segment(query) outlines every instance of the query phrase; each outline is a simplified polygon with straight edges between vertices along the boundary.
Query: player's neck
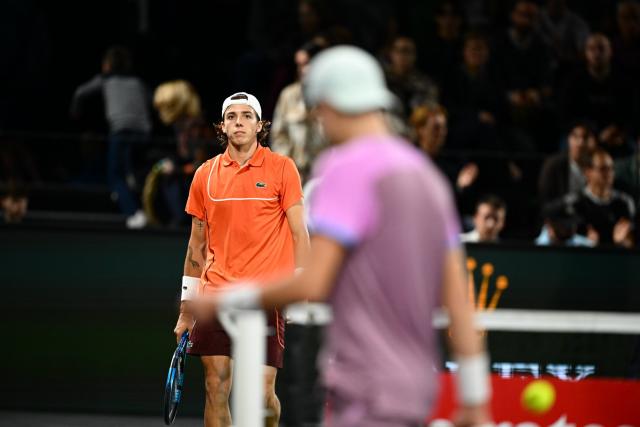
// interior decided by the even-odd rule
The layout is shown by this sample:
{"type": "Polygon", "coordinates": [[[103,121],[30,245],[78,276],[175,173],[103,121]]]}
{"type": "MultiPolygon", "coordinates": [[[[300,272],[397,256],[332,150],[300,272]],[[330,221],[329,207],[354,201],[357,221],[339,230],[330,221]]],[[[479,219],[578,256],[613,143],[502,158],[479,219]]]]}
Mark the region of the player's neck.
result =
{"type": "Polygon", "coordinates": [[[257,141],[254,141],[248,144],[236,145],[230,142],[229,143],[229,156],[241,166],[244,166],[251,158],[256,151],[258,146],[257,141]]]}
{"type": "Polygon", "coordinates": [[[341,143],[347,142],[354,139],[366,136],[370,136],[379,135],[383,136],[390,135],[390,131],[385,118],[382,113],[375,112],[349,118],[344,127],[345,130],[340,142],[341,143]]]}

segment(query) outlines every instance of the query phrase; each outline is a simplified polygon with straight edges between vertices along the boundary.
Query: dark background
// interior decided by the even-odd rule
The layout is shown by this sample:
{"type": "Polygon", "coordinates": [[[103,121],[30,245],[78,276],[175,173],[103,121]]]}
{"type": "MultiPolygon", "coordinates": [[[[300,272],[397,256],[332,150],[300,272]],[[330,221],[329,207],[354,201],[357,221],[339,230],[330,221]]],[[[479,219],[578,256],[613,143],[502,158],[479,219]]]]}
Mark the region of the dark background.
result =
{"type": "MultiPolygon", "coordinates": [[[[5,130],[73,130],[75,125],[70,121],[68,112],[71,96],[76,86],[99,72],[102,56],[109,46],[120,44],[133,50],[136,71],[152,88],[167,80],[181,78],[191,81],[199,92],[207,110],[216,110],[224,97],[238,89],[238,84],[247,82],[254,87],[242,87],[247,91],[275,97],[268,89],[274,64],[284,62],[290,67],[289,74],[282,77],[281,87],[293,78],[293,51],[307,40],[297,31],[297,1],[289,0],[236,2],[227,0],[201,1],[154,0],[150,1],[121,0],[71,1],[3,0],[0,4],[1,83],[4,101],[1,128],[5,130]],[[250,68],[236,68],[239,57],[256,57],[250,68]]],[[[381,18],[378,9],[393,12],[397,9],[408,11],[410,2],[367,2],[367,8],[360,11],[365,2],[340,2],[340,21],[348,23],[357,12],[359,24],[354,24],[354,29],[381,18]],[[367,17],[366,10],[373,10],[371,17],[367,17]]],[[[368,32],[375,33],[383,24],[372,22],[368,32]]],[[[357,37],[365,45],[370,36],[357,37]]],[[[331,1],[327,9],[339,3],[331,1]]]]}
{"type": "MultiPolygon", "coordinates": [[[[1,0],[0,5],[0,91],[0,130],[73,130],[77,125],[68,118],[69,103],[75,87],[99,72],[102,56],[108,47],[119,44],[133,49],[137,73],[153,88],[163,81],[179,78],[191,81],[199,92],[206,110],[216,112],[221,102],[228,94],[240,89],[255,93],[270,113],[280,89],[294,79],[293,52],[306,41],[298,20],[298,0],[203,1],[199,0],[101,0],[89,1],[1,0]]],[[[322,8],[325,26],[342,25],[351,31],[354,43],[376,53],[391,33],[410,34],[421,45],[434,31],[433,15],[438,1],[394,0],[326,0],[322,8]]],[[[615,0],[586,1],[567,1],[570,8],[589,22],[592,31],[614,32],[615,0]]],[[[507,0],[486,1],[492,33],[506,26],[512,1],[507,0]]],[[[419,62],[434,61],[439,58],[419,58],[419,62]]]]}

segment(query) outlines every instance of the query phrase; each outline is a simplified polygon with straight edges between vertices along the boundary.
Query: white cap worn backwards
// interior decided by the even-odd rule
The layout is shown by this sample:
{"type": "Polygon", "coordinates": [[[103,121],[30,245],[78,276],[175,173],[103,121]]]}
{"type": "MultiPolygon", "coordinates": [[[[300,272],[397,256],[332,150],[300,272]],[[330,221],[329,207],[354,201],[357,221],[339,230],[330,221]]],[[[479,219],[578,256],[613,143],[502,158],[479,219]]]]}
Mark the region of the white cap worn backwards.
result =
{"type": "Polygon", "coordinates": [[[244,92],[237,92],[224,100],[222,107],[222,116],[224,119],[224,114],[227,108],[231,105],[248,105],[253,108],[257,115],[259,120],[261,119],[262,115],[261,107],[259,102],[256,97],[248,93],[244,92]]]}
{"type": "Polygon", "coordinates": [[[356,114],[391,108],[393,104],[393,96],[387,88],[383,72],[377,60],[371,55],[362,49],[351,46],[337,46],[323,51],[316,55],[310,63],[309,69],[303,83],[305,101],[310,108],[321,102],[325,102],[338,111],[347,114],[356,114]]]}

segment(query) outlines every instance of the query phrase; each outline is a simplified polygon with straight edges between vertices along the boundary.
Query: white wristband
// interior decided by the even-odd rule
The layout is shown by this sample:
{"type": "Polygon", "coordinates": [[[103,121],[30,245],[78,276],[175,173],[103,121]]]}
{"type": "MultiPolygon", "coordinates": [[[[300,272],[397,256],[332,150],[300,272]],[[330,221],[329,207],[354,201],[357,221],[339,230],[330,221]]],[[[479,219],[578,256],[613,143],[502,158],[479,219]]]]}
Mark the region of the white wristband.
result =
{"type": "Polygon", "coordinates": [[[181,290],[182,288],[181,297],[181,301],[188,301],[196,299],[198,294],[198,290],[200,285],[200,278],[193,277],[187,276],[182,276],[182,283],[181,290]]]}
{"type": "Polygon", "coordinates": [[[218,300],[218,307],[221,311],[234,309],[239,310],[257,309],[260,305],[260,292],[259,288],[249,285],[238,285],[222,292],[218,300]]]}
{"type": "Polygon", "coordinates": [[[458,368],[457,377],[457,392],[459,401],[461,405],[472,406],[483,404],[489,400],[491,395],[491,389],[488,368],[489,361],[486,353],[481,353],[476,355],[457,358],[458,368]]]}

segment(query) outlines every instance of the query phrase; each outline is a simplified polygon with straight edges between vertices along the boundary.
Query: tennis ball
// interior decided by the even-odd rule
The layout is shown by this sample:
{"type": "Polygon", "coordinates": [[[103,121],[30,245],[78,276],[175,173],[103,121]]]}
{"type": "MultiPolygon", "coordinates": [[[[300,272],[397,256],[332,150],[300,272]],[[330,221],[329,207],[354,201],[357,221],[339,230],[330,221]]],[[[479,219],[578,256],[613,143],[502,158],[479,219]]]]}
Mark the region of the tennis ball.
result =
{"type": "Polygon", "coordinates": [[[548,411],[552,407],[555,402],[556,395],[554,386],[549,381],[543,380],[535,380],[528,384],[524,389],[521,396],[521,402],[524,408],[529,411],[536,414],[542,414],[548,411]]]}

